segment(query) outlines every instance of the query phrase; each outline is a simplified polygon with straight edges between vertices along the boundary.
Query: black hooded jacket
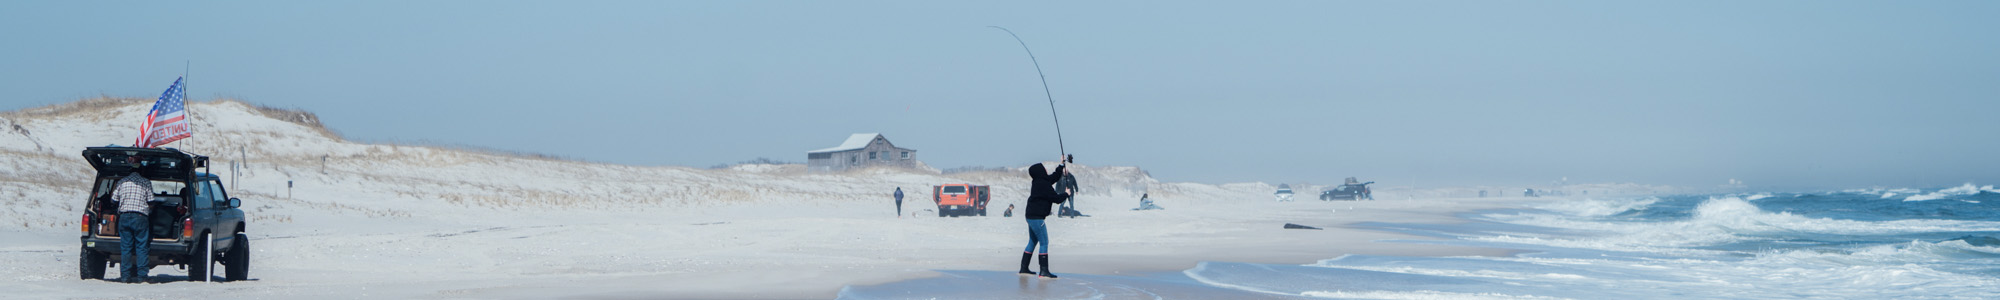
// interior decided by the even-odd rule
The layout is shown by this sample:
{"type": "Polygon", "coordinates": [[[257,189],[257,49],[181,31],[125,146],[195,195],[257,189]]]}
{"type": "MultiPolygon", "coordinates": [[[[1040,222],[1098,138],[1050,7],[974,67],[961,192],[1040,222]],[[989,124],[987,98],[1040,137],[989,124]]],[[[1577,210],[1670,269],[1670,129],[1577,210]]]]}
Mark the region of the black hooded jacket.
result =
{"type": "Polygon", "coordinates": [[[1046,171],[1044,165],[1039,163],[1029,167],[1028,172],[1032,180],[1031,191],[1023,216],[1027,219],[1033,219],[1037,220],[1044,219],[1051,214],[1051,205],[1063,203],[1071,195],[1058,192],[1054,186],[1062,177],[1062,172],[1066,166],[1058,165],[1053,172],[1046,171]]]}

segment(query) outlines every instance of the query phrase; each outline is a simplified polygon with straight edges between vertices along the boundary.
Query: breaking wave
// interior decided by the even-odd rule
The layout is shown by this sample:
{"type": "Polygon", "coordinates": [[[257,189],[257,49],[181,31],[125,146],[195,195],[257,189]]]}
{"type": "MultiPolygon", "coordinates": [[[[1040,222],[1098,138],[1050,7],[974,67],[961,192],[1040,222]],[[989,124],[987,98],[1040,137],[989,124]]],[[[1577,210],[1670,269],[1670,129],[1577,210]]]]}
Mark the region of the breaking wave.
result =
{"type": "MultiPolygon", "coordinates": [[[[1275,293],[1332,298],[1656,299],[1765,298],[1983,299],[2000,297],[1991,287],[2000,284],[2000,222],[1994,222],[1993,209],[1969,202],[1908,202],[1880,197],[1892,190],[1824,193],[1727,195],[1565,200],[1535,205],[1531,211],[1500,211],[1473,215],[1471,219],[1506,224],[1469,223],[1457,228],[1432,225],[1369,224],[1386,230],[1421,231],[1452,240],[1407,242],[1518,249],[1528,252],[1509,257],[1417,257],[1349,255],[1295,268],[1207,267],[1189,271],[1222,284],[1275,293]]],[[[1965,196],[1967,187],[1950,192],[1965,196]]]]}
{"type": "Polygon", "coordinates": [[[1966,183],[1957,187],[1949,188],[1926,194],[1910,196],[1902,200],[1907,201],[1923,201],[1949,199],[1958,197],[1979,195],[1983,193],[2000,193],[2000,190],[1996,190],[1993,185],[1976,186],[1971,183],[1966,183]]]}

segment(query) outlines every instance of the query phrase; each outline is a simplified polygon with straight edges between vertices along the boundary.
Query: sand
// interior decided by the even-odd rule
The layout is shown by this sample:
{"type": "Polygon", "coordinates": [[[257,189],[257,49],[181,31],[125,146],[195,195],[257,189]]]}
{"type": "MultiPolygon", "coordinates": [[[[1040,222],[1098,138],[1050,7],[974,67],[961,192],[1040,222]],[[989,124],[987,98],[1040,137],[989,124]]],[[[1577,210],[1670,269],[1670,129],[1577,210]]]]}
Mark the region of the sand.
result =
{"type": "MultiPolygon", "coordinates": [[[[940,276],[951,270],[1014,271],[1027,236],[1023,219],[999,217],[1005,205],[1022,203],[1028,179],[1015,171],[991,171],[945,174],[933,170],[871,169],[835,174],[806,174],[800,165],[743,165],[721,169],[603,164],[456,148],[351,142],[329,133],[310,113],[267,109],[235,101],[193,103],[196,136],[170,146],[215,157],[213,172],[227,177],[231,196],[243,199],[252,247],[251,280],[225,283],[177,282],[187,274],[169,265],[153,269],[155,284],[136,285],[78,279],[78,220],[91,171],[75,154],[84,147],[130,141],[130,126],[149,101],[112,99],[0,113],[0,125],[19,129],[0,132],[0,256],[0,298],[203,298],[226,299],[327,298],[456,299],[633,298],[833,298],[844,288],[940,276]],[[968,183],[993,185],[994,201],[987,217],[940,218],[928,206],[930,184],[968,183]],[[908,191],[903,217],[896,216],[889,192],[897,186],[908,191]]],[[[1491,187],[1420,189],[1385,187],[1376,191],[1380,201],[1316,201],[1310,193],[1324,186],[1293,183],[1303,193],[1296,202],[1272,202],[1273,183],[1204,184],[1159,182],[1137,167],[1077,165],[1083,187],[1078,206],[1093,217],[1050,219],[1053,269],[1062,274],[1121,275],[1181,271],[1204,261],[1305,264],[1346,254],[1441,255],[1508,255],[1507,251],[1380,241],[1419,238],[1352,226],[1368,222],[1462,222],[1453,215],[1472,210],[1513,207],[1550,198],[1451,198],[1491,187]],[[1140,193],[1148,193],[1167,210],[1135,211],[1140,193]],[[1286,230],[1285,222],[1319,226],[1326,230],[1286,230]]],[[[1625,184],[1592,187],[1642,193],[1651,187],[1625,184]]]]}
{"type": "MultiPolygon", "coordinates": [[[[254,268],[249,282],[132,285],[75,279],[75,234],[67,232],[8,232],[0,249],[0,274],[8,297],[47,299],[109,297],[178,298],[199,294],[209,298],[239,299],[367,297],[513,299],[562,298],[832,298],[842,287],[938,276],[934,270],[1013,270],[1026,239],[1022,218],[894,216],[890,201],[876,203],[821,207],[729,206],[678,212],[575,212],[539,213],[490,211],[430,212],[476,215],[464,223],[336,217],[319,224],[270,224],[252,233],[254,268]]],[[[1053,269],[1062,273],[1113,275],[1185,270],[1202,261],[1303,264],[1348,254],[1433,255],[1508,255],[1507,251],[1376,241],[1416,237],[1348,227],[1357,222],[1457,222],[1452,214],[1477,209],[1510,207],[1526,199],[1434,199],[1403,201],[1272,202],[1160,201],[1168,210],[1144,211],[1121,210],[1137,201],[1083,198],[1081,208],[1092,217],[1051,219],[1053,269]],[[1326,227],[1322,230],[1282,230],[1287,222],[1326,227]]],[[[156,280],[180,279],[182,270],[155,268],[156,280]]]]}

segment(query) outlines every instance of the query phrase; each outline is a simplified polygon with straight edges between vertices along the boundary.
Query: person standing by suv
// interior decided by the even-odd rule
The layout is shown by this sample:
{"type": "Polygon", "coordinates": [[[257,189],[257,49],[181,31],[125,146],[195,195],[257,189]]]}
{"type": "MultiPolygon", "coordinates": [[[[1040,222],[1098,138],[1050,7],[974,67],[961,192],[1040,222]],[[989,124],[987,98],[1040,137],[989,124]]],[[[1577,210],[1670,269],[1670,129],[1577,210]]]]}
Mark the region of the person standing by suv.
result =
{"type": "Polygon", "coordinates": [[[149,203],[153,197],[153,186],[150,180],[143,177],[136,169],[131,174],[119,180],[114,191],[114,199],[119,203],[118,230],[120,237],[120,281],[127,283],[143,283],[148,273],[147,263],[150,240],[149,203]]]}

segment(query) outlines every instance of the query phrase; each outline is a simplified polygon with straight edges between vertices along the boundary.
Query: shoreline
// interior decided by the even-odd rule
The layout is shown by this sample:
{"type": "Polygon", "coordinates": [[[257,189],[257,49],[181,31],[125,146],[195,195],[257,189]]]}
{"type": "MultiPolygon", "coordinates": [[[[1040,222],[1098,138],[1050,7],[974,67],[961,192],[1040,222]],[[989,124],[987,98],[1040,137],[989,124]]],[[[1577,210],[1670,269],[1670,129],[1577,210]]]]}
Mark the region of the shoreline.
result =
{"type": "MultiPolygon", "coordinates": [[[[1437,238],[1351,227],[1358,222],[1408,222],[1425,223],[1460,222],[1459,214],[1486,209],[1517,208],[1527,203],[1554,200],[1550,198],[1473,198],[1469,199],[1427,199],[1408,201],[1379,201],[1308,203],[1273,203],[1277,205],[1341,206],[1333,214],[1289,221],[1232,219],[1227,223],[1238,231],[1176,237],[1171,240],[1152,243],[1096,243],[1065,241],[1058,223],[1086,221],[1099,217],[1050,219],[1052,236],[1061,247],[1053,247],[1051,268],[1059,274],[1082,274],[1104,276],[1139,276],[1188,270],[1205,261],[1244,263],[1302,265],[1351,254],[1413,256],[1510,256],[1521,252],[1513,249],[1484,248],[1396,243],[1384,240],[1416,240],[1437,238]],[[1283,223],[1298,223],[1324,228],[1320,230],[1282,229],[1283,223]]],[[[667,276],[658,279],[671,284],[655,288],[576,296],[594,299],[658,298],[661,294],[673,298],[824,299],[837,297],[846,287],[892,284],[945,276],[944,271],[989,271],[1011,273],[1018,259],[1017,251],[1003,250],[984,261],[911,270],[910,266],[875,268],[851,273],[796,277],[786,289],[759,289],[757,284],[734,284],[704,280],[699,277],[667,276]]],[[[784,272],[780,270],[738,270],[725,278],[766,276],[784,272]]],[[[1290,216],[1325,211],[1319,208],[1301,208],[1281,213],[1290,216]]]]}

